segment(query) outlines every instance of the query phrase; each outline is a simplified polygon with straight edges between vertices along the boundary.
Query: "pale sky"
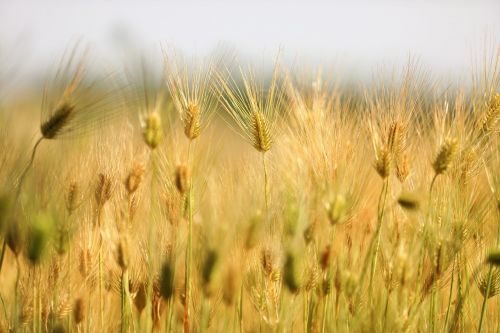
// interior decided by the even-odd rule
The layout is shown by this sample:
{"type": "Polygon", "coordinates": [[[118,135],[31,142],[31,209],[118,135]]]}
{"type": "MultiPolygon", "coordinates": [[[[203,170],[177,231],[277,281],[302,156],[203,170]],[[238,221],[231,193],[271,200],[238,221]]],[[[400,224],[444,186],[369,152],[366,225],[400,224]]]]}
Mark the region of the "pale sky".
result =
{"type": "Polygon", "coordinates": [[[64,51],[68,44],[80,38],[91,44],[95,53],[112,61],[126,50],[125,44],[132,44],[143,50],[158,48],[161,42],[173,45],[187,54],[203,55],[222,42],[232,47],[245,57],[271,60],[279,48],[289,58],[299,58],[307,62],[326,65],[334,63],[362,75],[370,75],[377,66],[392,65],[404,62],[410,54],[418,58],[421,64],[431,71],[444,75],[462,74],[469,71],[473,55],[478,53],[486,38],[493,44],[500,44],[500,1],[308,1],[165,1],[40,1],[0,0],[0,58],[7,64],[21,62],[24,73],[28,75],[43,67],[64,51]]]}

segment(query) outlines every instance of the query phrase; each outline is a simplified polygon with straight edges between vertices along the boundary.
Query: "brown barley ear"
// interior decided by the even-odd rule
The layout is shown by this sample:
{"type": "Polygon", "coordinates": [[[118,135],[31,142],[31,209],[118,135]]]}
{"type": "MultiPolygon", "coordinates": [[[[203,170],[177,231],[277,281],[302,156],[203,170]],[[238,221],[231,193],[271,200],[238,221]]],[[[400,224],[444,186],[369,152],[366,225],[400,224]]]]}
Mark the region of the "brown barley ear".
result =
{"type": "Polygon", "coordinates": [[[72,181],[70,184],[66,193],[66,209],[69,215],[73,215],[72,214],[82,203],[83,202],[81,197],[80,188],[77,182],[72,181]]]}
{"type": "Polygon", "coordinates": [[[84,279],[88,278],[90,274],[92,265],[90,249],[86,248],[85,248],[81,250],[79,257],[79,266],[78,264],[79,271],[81,275],[84,279]]]}
{"type": "Polygon", "coordinates": [[[130,172],[125,180],[125,187],[129,195],[131,195],[136,192],[143,179],[143,178],[145,171],[145,165],[142,163],[136,163],[130,172]]]}
{"type": "Polygon", "coordinates": [[[398,179],[401,183],[404,183],[408,177],[410,173],[410,165],[409,158],[407,153],[403,153],[397,158],[396,163],[396,175],[398,179]]]}
{"type": "Polygon", "coordinates": [[[188,190],[190,185],[189,172],[187,165],[183,164],[181,164],[177,166],[175,174],[175,183],[178,190],[181,195],[184,195],[188,190]]]}
{"type": "Polygon", "coordinates": [[[123,271],[126,271],[129,265],[129,253],[128,240],[127,236],[123,234],[119,238],[117,246],[116,255],[116,259],[117,263],[123,271]]]}
{"type": "Polygon", "coordinates": [[[122,113],[124,104],[123,93],[125,86],[117,80],[117,76],[107,72],[99,78],[91,79],[87,74],[87,63],[89,59],[89,48],[77,43],[64,54],[53,77],[45,85],[41,108],[41,120],[40,130],[44,139],[58,139],[64,137],[73,137],[86,134],[98,127],[109,124],[122,113]]]}
{"type": "Polygon", "coordinates": [[[76,325],[79,325],[85,319],[86,313],[86,303],[84,297],[80,297],[76,299],[76,300],[73,307],[73,317],[76,325]]]}
{"type": "Polygon", "coordinates": [[[68,103],[69,102],[65,102],[60,106],[59,106],[50,118],[41,124],[41,132],[44,138],[48,139],[52,139],[56,138],[58,134],[62,132],[64,128],[71,120],[74,114],[75,110],[75,106],[68,103]]]}
{"type": "Polygon", "coordinates": [[[392,162],[390,151],[386,145],[380,147],[377,153],[377,158],[374,165],[375,169],[380,176],[380,177],[384,179],[388,177],[390,174],[392,162]]]}
{"type": "Polygon", "coordinates": [[[113,187],[112,181],[110,176],[106,174],[102,173],[101,172],[98,176],[98,180],[94,195],[95,195],[95,200],[98,206],[101,207],[110,199],[112,195],[113,187]]]}

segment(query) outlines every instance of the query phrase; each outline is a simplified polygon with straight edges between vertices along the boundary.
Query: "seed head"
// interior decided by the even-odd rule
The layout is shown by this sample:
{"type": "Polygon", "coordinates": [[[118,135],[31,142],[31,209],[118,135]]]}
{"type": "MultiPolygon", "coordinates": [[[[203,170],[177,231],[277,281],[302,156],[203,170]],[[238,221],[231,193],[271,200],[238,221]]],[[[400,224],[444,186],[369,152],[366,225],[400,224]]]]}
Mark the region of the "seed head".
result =
{"type": "Polygon", "coordinates": [[[421,199],[417,194],[413,193],[405,192],[399,196],[398,200],[398,204],[402,207],[408,210],[418,210],[420,207],[421,201],[420,203],[421,199]]]}
{"type": "Polygon", "coordinates": [[[29,229],[28,236],[28,244],[27,255],[32,264],[39,264],[45,252],[53,232],[54,221],[50,215],[42,214],[37,216],[35,220],[29,229]]]}
{"type": "Polygon", "coordinates": [[[129,263],[129,254],[128,241],[126,235],[122,235],[118,243],[117,248],[117,255],[116,259],[118,264],[122,270],[123,271],[127,270],[129,263]]]}
{"type": "Polygon", "coordinates": [[[487,107],[487,111],[482,124],[482,129],[483,133],[487,133],[493,131],[497,122],[500,118],[500,93],[496,93],[490,100],[487,107]]]}
{"type": "Polygon", "coordinates": [[[262,267],[266,276],[270,276],[274,270],[275,265],[272,253],[269,249],[264,249],[261,254],[261,261],[262,267]]]}
{"type": "Polygon", "coordinates": [[[228,269],[225,275],[223,288],[222,292],[223,294],[223,299],[225,303],[227,306],[231,306],[234,302],[235,297],[237,288],[237,284],[236,269],[231,265],[228,269]]]}
{"type": "Polygon", "coordinates": [[[111,179],[108,175],[101,173],[98,176],[98,180],[95,192],[95,200],[99,207],[101,207],[111,198],[112,192],[112,183],[111,179]]]}
{"type": "Polygon", "coordinates": [[[211,281],[212,281],[216,266],[218,262],[219,258],[217,251],[210,249],[207,253],[203,264],[202,275],[203,286],[203,290],[206,296],[210,296],[211,292],[210,287],[211,281]]]}
{"type": "MultiPolygon", "coordinates": [[[[491,282],[489,288],[488,298],[490,298],[500,294],[500,267],[494,267],[491,272],[491,282]]],[[[488,273],[484,274],[478,274],[475,278],[476,283],[481,294],[485,297],[488,291],[488,273]]]]}
{"type": "Polygon", "coordinates": [[[142,123],[143,131],[143,137],[146,143],[151,149],[155,149],[161,142],[163,134],[162,125],[160,115],[156,112],[150,112],[143,120],[143,125],[142,123]]]}
{"type": "Polygon", "coordinates": [[[348,271],[344,273],[343,278],[343,289],[347,297],[351,297],[353,296],[358,284],[358,277],[349,271],[348,271]]]}
{"type": "Polygon", "coordinates": [[[390,174],[391,168],[391,157],[390,150],[384,144],[379,150],[377,154],[377,158],[375,164],[375,168],[377,172],[383,179],[387,178],[390,174]]]}
{"type": "Polygon", "coordinates": [[[71,182],[67,192],[66,195],[66,208],[68,212],[70,216],[79,206],[81,204],[80,191],[78,184],[79,183],[73,182],[71,182]]]}
{"type": "Polygon", "coordinates": [[[161,269],[160,280],[160,294],[164,299],[169,300],[173,296],[174,292],[174,283],[175,269],[171,259],[167,259],[163,264],[161,269]]]}
{"type": "Polygon", "coordinates": [[[328,213],[328,217],[332,225],[338,224],[343,222],[346,216],[346,211],[347,205],[346,200],[344,196],[340,194],[337,194],[335,198],[329,206],[328,213]]]}
{"type": "Polygon", "coordinates": [[[293,293],[297,293],[300,289],[300,285],[297,274],[296,269],[297,271],[296,264],[296,256],[290,251],[286,253],[286,256],[283,275],[285,285],[289,290],[289,291],[293,293]]]}
{"type": "Polygon", "coordinates": [[[317,221],[315,220],[313,220],[307,227],[303,232],[303,237],[306,243],[306,244],[310,244],[314,239],[317,227],[317,221]]]}
{"type": "Polygon", "coordinates": [[[330,245],[326,245],[326,246],[322,253],[321,254],[320,261],[320,265],[323,271],[326,271],[328,268],[330,264],[331,252],[331,247],[330,245]]]}
{"type": "Polygon", "coordinates": [[[136,295],[134,299],[134,304],[137,309],[137,310],[140,315],[145,308],[147,303],[147,288],[145,283],[142,282],[138,284],[136,295]]]}
{"type": "Polygon", "coordinates": [[[179,164],[176,170],[175,176],[175,180],[176,186],[178,190],[182,195],[186,193],[188,190],[190,185],[189,172],[187,165],[183,164],[179,164]]]}
{"type": "Polygon", "coordinates": [[[90,273],[91,263],[91,257],[90,250],[88,249],[83,249],[80,253],[79,260],[79,271],[81,275],[83,278],[87,278],[90,273]]]}
{"type": "Polygon", "coordinates": [[[397,158],[396,163],[396,175],[398,179],[401,183],[404,183],[409,175],[410,171],[409,161],[408,154],[404,153],[403,153],[397,158]]]}
{"type": "Polygon", "coordinates": [[[23,240],[24,236],[17,221],[13,220],[10,220],[7,225],[6,235],[5,236],[5,240],[7,244],[10,249],[16,256],[17,257],[21,251],[23,243],[23,240]]]}
{"type": "Polygon", "coordinates": [[[125,181],[125,185],[126,189],[129,194],[130,195],[134,193],[138,188],[140,184],[142,181],[145,170],[145,165],[141,163],[137,163],[130,172],[125,181]]]}
{"type": "Polygon", "coordinates": [[[76,325],[80,324],[85,319],[86,311],[86,307],[85,300],[81,297],[79,297],[75,302],[73,309],[73,317],[76,325]]]}
{"type": "Polygon", "coordinates": [[[186,110],[184,117],[184,132],[188,139],[193,140],[197,138],[200,134],[201,127],[200,124],[200,113],[198,105],[193,103],[189,103],[186,110]]]}
{"type": "Polygon", "coordinates": [[[497,250],[493,250],[488,254],[487,259],[487,263],[488,263],[495,266],[500,266],[500,249],[495,249],[497,250]]]}
{"type": "Polygon", "coordinates": [[[436,174],[441,174],[447,171],[453,161],[458,150],[458,141],[453,138],[447,138],[442,145],[435,160],[433,164],[434,169],[436,174]]]}
{"type": "Polygon", "coordinates": [[[306,291],[310,291],[316,288],[317,287],[320,280],[320,272],[317,266],[315,265],[310,265],[312,266],[308,268],[307,277],[304,283],[304,288],[306,291]]]}
{"type": "Polygon", "coordinates": [[[399,121],[394,121],[391,125],[389,129],[388,137],[387,141],[387,145],[389,149],[394,156],[398,156],[404,148],[405,144],[405,128],[403,123],[399,121]]]}
{"type": "Polygon", "coordinates": [[[272,142],[266,120],[262,112],[257,111],[253,113],[252,124],[252,137],[253,145],[258,151],[263,152],[268,151],[271,147],[272,142]]]}
{"type": "Polygon", "coordinates": [[[55,111],[51,117],[46,121],[41,124],[41,130],[42,134],[45,139],[52,139],[56,138],[67,125],[70,122],[75,110],[75,106],[67,102],[63,102],[55,111]]]}
{"type": "Polygon", "coordinates": [[[55,243],[57,253],[62,256],[63,255],[68,251],[71,239],[69,230],[66,228],[60,228],[57,232],[56,241],[56,245],[55,243]]]}

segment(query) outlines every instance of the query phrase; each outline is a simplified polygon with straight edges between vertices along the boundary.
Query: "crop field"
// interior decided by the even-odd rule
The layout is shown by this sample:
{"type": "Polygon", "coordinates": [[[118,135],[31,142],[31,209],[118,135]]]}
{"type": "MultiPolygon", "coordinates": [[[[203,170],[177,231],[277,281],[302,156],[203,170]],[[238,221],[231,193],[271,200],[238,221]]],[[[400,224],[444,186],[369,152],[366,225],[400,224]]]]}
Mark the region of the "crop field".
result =
{"type": "Polygon", "coordinates": [[[1,87],[10,77],[0,76],[0,332],[500,332],[500,49],[497,45],[479,59],[467,77],[449,84],[412,60],[363,84],[344,81],[333,71],[287,65],[278,58],[268,60],[270,70],[261,71],[226,52],[191,60],[170,49],[163,49],[160,63],[146,63],[108,72],[94,67],[92,52],[77,44],[61,56],[38,87],[6,97],[1,87]]]}

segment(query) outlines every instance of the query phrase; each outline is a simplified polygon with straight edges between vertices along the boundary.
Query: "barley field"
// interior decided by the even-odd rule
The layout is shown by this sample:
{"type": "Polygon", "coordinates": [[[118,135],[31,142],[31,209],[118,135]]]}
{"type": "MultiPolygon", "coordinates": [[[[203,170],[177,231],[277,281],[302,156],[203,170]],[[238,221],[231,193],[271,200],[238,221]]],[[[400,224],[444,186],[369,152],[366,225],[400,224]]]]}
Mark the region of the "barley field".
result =
{"type": "Polygon", "coordinates": [[[161,64],[146,63],[112,72],[89,70],[93,52],[76,45],[64,53],[36,91],[27,91],[0,103],[0,332],[496,332],[500,330],[500,48],[496,44],[462,81],[446,84],[413,61],[366,83],[353,85],[336,77],[334,72],[285,64],[278,59],[268,59],[273,69],[262,72],[226,52],[190,60],[171,50],[163,50],[161,64]]]}

